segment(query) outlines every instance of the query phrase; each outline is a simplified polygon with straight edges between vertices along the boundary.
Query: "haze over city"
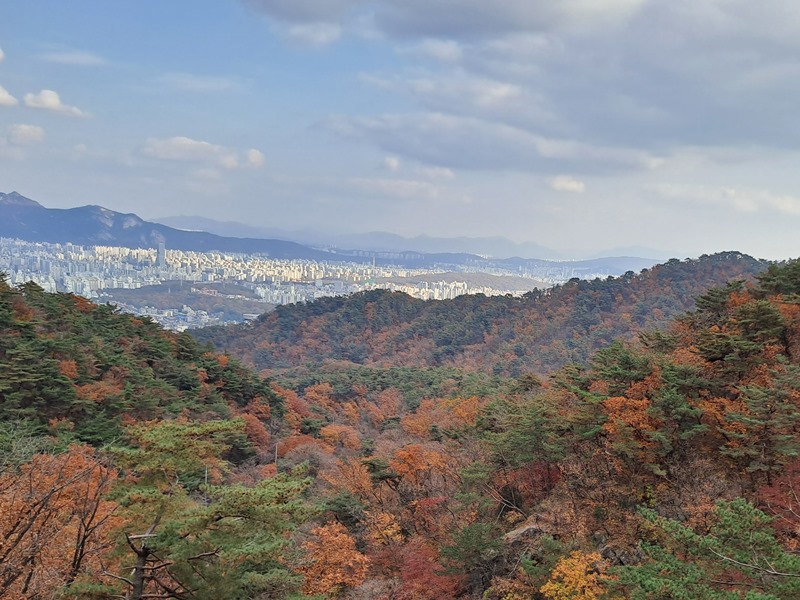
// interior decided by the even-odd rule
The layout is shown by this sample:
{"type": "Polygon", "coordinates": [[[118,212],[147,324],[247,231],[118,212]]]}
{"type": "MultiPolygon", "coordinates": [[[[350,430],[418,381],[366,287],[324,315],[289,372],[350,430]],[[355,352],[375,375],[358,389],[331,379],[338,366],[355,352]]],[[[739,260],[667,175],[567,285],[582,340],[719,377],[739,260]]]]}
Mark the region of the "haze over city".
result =
{"type": "Polygon", "coordinates": [[[790,0],[702,2],[656,0],[479,1],[245,0],[114,3],[77,1],[6,3],[0,23],[0,191],[16,190],[52,208],[96,204],[151,219],[183,214],[277,228],[349,232],[386,231],[407,236],[502,236],[580,255],[615,249],[688,256],[734,248],[764,258],[797,257],[800,212],[796,103],[800,66],[800,9],[790,0]]]}

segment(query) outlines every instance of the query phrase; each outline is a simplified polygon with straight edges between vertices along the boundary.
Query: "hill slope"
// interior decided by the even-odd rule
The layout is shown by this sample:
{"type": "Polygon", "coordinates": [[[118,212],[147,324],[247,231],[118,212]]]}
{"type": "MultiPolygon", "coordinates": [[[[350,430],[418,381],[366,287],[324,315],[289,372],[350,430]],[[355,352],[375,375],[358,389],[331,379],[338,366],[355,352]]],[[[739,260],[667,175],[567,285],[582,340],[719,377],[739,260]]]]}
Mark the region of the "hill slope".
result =
{"type": "Polygon", "coordinates": [[[148,319],[118,313],[109,305],[96,305],[83,298],[69,294],[48,294],[33,282],[11,289],[0,272],[0,422],[23,422],[38,432],[68,433],[71,439],[98,444],[119,438],[123,421],[161,419],[178,416],[214,415],[221,419],[258,396],[280,410],[280,403],[267,384],[236,362],[206,351],[190,335],[169,333],[148,319]]]}
{"type": "Polygon", "coordinates": [[[228,351],[258,369],[280,370],[327,361],[340,361],[369,366],[453,366],[515,377],[525,372],[547,372],[570,362],[585,362],[593,351],[619,337],[631,338],[640,330],[663,325],[671,318],[693,307],[693,298],[708,289],[734,279],[747,279],[766,268],[765,263],[739,253],[729,252],[686,261],[673,260],[640,273],[614,279],[587,281],[574,280],[550,290],[534,291],[521,298],[464,296],[449,301],[423,302],[399,293],[375,291],[344,298],[327,298],[305,305],[284,306],[250,324],[231,328],[212,328],[194,333],[200,338],[228,351]]]}

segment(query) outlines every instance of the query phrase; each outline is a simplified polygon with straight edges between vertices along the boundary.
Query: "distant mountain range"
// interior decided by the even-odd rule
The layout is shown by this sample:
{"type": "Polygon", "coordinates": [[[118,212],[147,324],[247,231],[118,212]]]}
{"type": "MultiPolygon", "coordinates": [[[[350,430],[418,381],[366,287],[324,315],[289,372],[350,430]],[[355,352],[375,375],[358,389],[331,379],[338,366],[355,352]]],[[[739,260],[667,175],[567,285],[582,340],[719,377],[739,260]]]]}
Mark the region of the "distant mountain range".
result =
{"type": "MultiPolygon", "coordinates": [[[[462,253],[498,258],[513,256],[553,260],[570,259],[578,254],[559,251],[531,242],[518,243],[500,236],[486,237],[436,237],[424,235],[406,237],[386,232],[372,232],[349,234],[337,234],[308,229],[300,230],[289,230],[257,226],[231,221],[219,221],[205,217],[181,215],[154,219],[159,223],[180,229],[210,232],[221,236],[271,238],[284,239],[316,247],[363,250],[381,252],[462,253]]],[[[654,259],[665,260],[679,255],[645,247],[622,247],[592,254],[585,258],[601,258],[611,256],[642,256],[654,259]]]]}
{"type": "MultiPolygon", "coordinates": [[[[660,262],[656,259],[632,257],[606,257],[580,261],[556,261],[516,257],[499,259],[490,259],[475,253],[463,252],[426,252],[404,249],[401,240],[428,244],[432,248],[441,247],[456,240],[479,242],[496,238],[427,238],[423,236],[412,240],[388,234],[363,234],[362,241],[373,239],[375,249],[321,249],[287,240],[266,238],[225,236],[207,232],[176,228],[161,223],[149,222],[132,213],[121,213],[96,205],[65,209],[50,209],[16,192],[0,193],[0,236],[38,242],[69,243],[88,246],[99,245],[152,248],[163,242],[170,249],[205,252],[212,251],[252,254],[264,254],[274,258],[328,261],[374,262],[378,264],[396,264],[411,268],[448,267],[467,267],[477,270],[497,268],[521,273],[532,269],[562,272],[561,276],[618,275],[630,271],[636,272],[660,262]]],[[[250,233],[257,233],[257,229],[251,228],[250,233]]]]}
{"type": "Polygon", "coordinates": [[[224,222],[198,216],[174,216],[155,219],[160,223],[181,229],[206,231],[218,234],[239,237],[273,237],[295,241],[299,243],[332,248],[350,248],[380,252],[465,253],[494,257],[504,257],[515,256],[554,259],[565,258],[560,253],[552,249],[533,243],[517,243],[502,237],[463,237],[447,238],[422,235],[411,238],[385,232],[371,232],[351,234],[336,234],[307,229],[295,231],[261,227],[230,221],[224,222]]]}
{"type": "Polygon", "coordinates": [[[324,260],[334,258],[330,253],[313,249],[293,242],[273,239],[231,238],[204,232],[186,231],[143,220],[136,215],[116,212],[100,206],[93,205],[67,209],[50,209],[16,192],[0,193],[0,237],[10,237],[42,242],[153,248],[163,242],[168,248],[204,252],[213,250],[242,253],[264,253],[276,258],[296,258],[314,260],[324,260]]]}

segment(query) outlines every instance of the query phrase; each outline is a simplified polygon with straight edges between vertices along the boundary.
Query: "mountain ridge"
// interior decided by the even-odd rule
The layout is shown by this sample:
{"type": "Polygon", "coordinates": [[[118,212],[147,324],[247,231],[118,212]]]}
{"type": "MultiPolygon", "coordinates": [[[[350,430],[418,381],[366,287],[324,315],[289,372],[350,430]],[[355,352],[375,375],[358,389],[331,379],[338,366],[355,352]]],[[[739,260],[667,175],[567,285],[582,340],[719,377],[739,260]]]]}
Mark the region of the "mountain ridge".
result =
{"type": "Polygon", "coordinates": [[[245,238],[228,238],[205,232],[187,232],[164,225],[147,221],[133,213],[122,213],[97,205],[89,205],[65,209],[48,208],[16,192],[0,193],[0,237],[22,238],[31,241],[58,243],[73,243],[81,245],[114,245],[128,247],[157,247],[161,242],[171,249],[201,251],[218,251],[244,253],[263,253],[276,258],[300,258],[318,260],[337,259],[329,253],[284,240],[245,238]]]}
{"type": "Polygon", "coordinates": [[[582,261],[555,261],[514,257],[502,259],[488,259],[479,255],[462,252],[426,253],[415,251],[324,250],[285,240],[227,237],[201,231],[188,231],[145,220],[133,213],[122,213],[97,205],[92,205],[63,209],[48,208],[16,192],[0,193],[0,237],[19,238],[34,242],[73,243],[80,245],[103,245],[156,248],[161,242],[171,249],[204,252],[215,251],[248,254],[264,254],[276,259],[300,259],[337,262],[375,262],[382,265],[393,264],[411,268],[428,268],[445,265],[453,265],[463,268],[495,268],[524,270],[528,268],[544,268],[558,270],[562,279],[580,275],[617,275],[650,267],[659,262],[654,259],[634,257],[607,257],[582,261]]]}
{"type": "Polygon", "coordinates": [[[564,260],[574,260],[576,256],[586,260],[615,256],[638,256],[661,260],[666,260],[681,254],[644,247],[618,247],[596,252],[571,252],[549,248],[530,241],[516,242],[501,236],[470,237],[466,236],[442,237],[423,234],[410,237],[384,231],[373,231],[358,233],[328,233],[312,229],[292,230],[259,226],[232,221],[221,221],[195,215],[177,215],[152,219],[158,223],[191,231],[202,230],[225,236],[244,237],[274,237],[316,247],[342,249],[349,248],[365,251],[384,252],[455,253],[461,252],[495,258],[519,256],[527,259],[564,260]]]}
{"type": "Polygon", "coordinates": [[[636,274],[629,272],[620,277],[587,281],[574,279],[549,289],[532,291],[519,298],[508,296],[466,296],[435,302],[418,301],[402,293],[378,290],[336,298],[321,298],[311,303],[282,306],[247,325],[196,330],[192,334],[261,371],[272,373],[333,362],[348,366],[379,367],[407,367],[420,364],[461,368],[517,378],[527,372],[547,373],[572,362],[585,362],[593,351],[620,337],[631,339],[637,332],[664,325],[669,319],[694,308],[694,297],[731,280],[750,279],[767,268],[767,263],[738,252],[725,252],[684,261],[672,260],[636,274]]]}

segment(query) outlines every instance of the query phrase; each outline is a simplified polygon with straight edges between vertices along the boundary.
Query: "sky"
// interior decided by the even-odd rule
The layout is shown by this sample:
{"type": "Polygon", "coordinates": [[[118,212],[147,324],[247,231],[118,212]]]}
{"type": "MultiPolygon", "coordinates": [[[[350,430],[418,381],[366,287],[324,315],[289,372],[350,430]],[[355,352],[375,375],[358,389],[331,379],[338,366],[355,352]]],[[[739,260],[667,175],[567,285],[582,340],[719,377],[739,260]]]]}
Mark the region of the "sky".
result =
{"type": "Polygon", "coordinates": [[[95,204],[148,218],[194,215],[267,227],[349,233],[381,230],[408,236],[502,236],[584,256],[608,249],[648,248],[682,258],[724,250],[740,250],[767,259],[800,257],[800,4],[797,0],[253,0],[139,0],[135,2],[28,0],[4,3],[0,11],[0,191],[16,191],[51,208],[95,204]]]}

